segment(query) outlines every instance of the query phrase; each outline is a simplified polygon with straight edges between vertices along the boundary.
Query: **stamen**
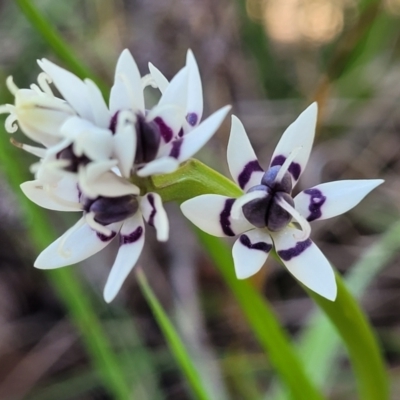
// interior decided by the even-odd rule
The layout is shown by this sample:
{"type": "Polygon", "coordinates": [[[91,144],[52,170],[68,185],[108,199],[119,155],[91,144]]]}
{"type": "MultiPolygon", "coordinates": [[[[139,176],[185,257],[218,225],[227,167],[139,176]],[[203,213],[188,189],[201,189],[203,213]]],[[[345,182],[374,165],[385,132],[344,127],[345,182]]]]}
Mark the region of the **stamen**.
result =
{"type": "Polygon", "coordinates": [[[10,140],[11,144],[18,148],[23,149],[23,150],[32,154],[38,157],[43,158],[45,157],[47,151],[46,149],[21,143],[17,141],[13,138],[10,138],[10,140]]]}
{"type": "Polygon", "coordinates": [[[231,217],[234,219],[238,219],[241,217],[242,207],[246,204],[253,200],[265,197],[269,194],[265,191],[259,190],[255,190],[255,191],[248,193],[247,193],[240,197],[236,199],[234,203],[233,204],[231,211],[231,217]]]}
{"type": "Polygon", "coordinates": [[[38,80],[37,78],[40,87],[44,93],[48,94],[49,96],[54,97],[54,95],[49,85],[51,82],[52,84],[52,80],[49,75],[48,76],[45,72],[41,72],[38,76],[38,80]]]}
{"type": "Polygon", "coordinates": [[[279,182],[283,179],[284,175],[288,170],[291,164],[295,158],[302,148],[302,146],[299,146],[292,151],[286,159],[285,161],[279,170],[275,178],[275,182],[279,182]]]}
{"type": "Polygon", "coordinates": [[[63,236],[62,239],[58,245],[57,250],[57,251],[61,256],[65,258],[69,258],[71,256],[71,252],[70,250],[66,250],[65,251],[64,246],[66,242],[72,234],[85,224],[86,222],[84,217],[82,217],[77,223],[68,230],[66,232],[63,236]]]}
{"type": "Polygon", "coordinates": [[[40,87],[36,84],[31,84],[30,86],[31,90],[35,91],[36,93],[40,95],[41,94],[44,92],[39,88],[40,87]]]}
{"type": "Polygon", "coordinates": [[[13,94],[15,96],[17,92],[19,89],[15,83],[14,84],[13,78],[12,76],[8,76],[6,80],[6,85],[11,94],[13,94]]]}
{"type": "Polygon", "coordinates": [[[7,114],[14,113],[15,111],[15,106],[10,104],[0,105],[0,114],[7,114]]]}
{"type": "Polygon", "coordinates": [[[296,238],[296,239],[303,240],[307,239],[310,236],[311,232],[311,227],[308,221],[293,207],[289,204],[282,198],[278,196],[276,198],[277,204],[291,215],[297,221],[300,226],[302,231],[302,235],[297,237],[296,238]]]}
{"type": "Polygon", "coordinates": [[[94,212],[90,212],[85,214],[85,218],[88,225],[94,230],[106,236],[106,237],[110,237],[112,234],[112,230],[109,229],[95,221],[95,214],[94,212]]]}
{"type": "Polygon", "coordinates": [[[149,86],[150,86],[157,89],[158,88],[157,84],[155,80],[152,76],[151,74],[147,74],[141,78],[142,88],[144,89],[149,86]]]}
{"type": "Polygon", "coordinates": [[[15,133],[18,129],[17,119],[18,119],[16,114],[12,113],[6,118],[5,123],[5,128],[8,133],[15,133]]]}

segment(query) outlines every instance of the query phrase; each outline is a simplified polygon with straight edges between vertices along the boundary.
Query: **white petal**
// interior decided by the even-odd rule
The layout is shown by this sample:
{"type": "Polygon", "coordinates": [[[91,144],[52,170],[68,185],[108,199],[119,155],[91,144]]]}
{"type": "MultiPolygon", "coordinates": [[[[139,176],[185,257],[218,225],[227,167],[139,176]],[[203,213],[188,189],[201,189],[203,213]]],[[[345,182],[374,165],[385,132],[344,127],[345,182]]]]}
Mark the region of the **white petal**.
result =
{"type": "Polygon", "coordinates": [[[182,162],[187,160],[200,150],[205,144],[214,134],[220,126],[230,109],[230,106],[225,106],[214,113],[189,133],[180,139],[175,140],[170,143],[170,149],[169,156],[173,157],[182,162]]]}
{"type": "Polygon", "coordinates": [[[98,196],[113,197],[117,197],[132,194],[137,195],[140,193],[140,189],[124,178],[122,178],[114,173],[109,171],[116,164],[111,162],[105,162],[101,163],[90,163],[86,166],[80,168],[79,175],[79,183],[82,190],[89,197],[94,198],[98,196]]]}
{"type": "Polygon", "coordinates": [[[82,211],[82,207],[79,203],[79,192],[76,183],[74,185],[69,177],[65,177],[56,185],[52,186],[48,185],[44,188],[42,183],[37,180],[25,182],[20,185],[22,191],[31,201],[40,206],[47,209],[59,211],[82,211]]]}
{"type": "Polygon", "coordinates": [[[269,234],[259,229],[255,229],[242,234],[236,241],[233,247],[232,251],[234,262],[236,275],[238,279],[245,279],[253,275],[259,271],[264,264],[272,247],[272,240],[269,234]]]}
{"type": "Polygon", "coordinates": [[[98,126],[102,128],[109,128],[110,120],[111,120],[111,116],[101,92],[95,83],[89,79],[85,79],[85,83],[87,88],[88,94],[88,98],[90,102],[94,119],[94,123],[98,126]]]}
{"type": "Polygon", "coordinates": [[[227,151],[227,159],[230,172],[232,177],[239,186],[245,191],[254,186],[260,184],[264,171],[261,167],[249,140],[243,125],[239,119],[235,116],[232,116],[232,122],[227,151]]]}
{"type": "Polygon", "coordinates": [[[373,180],[344,180],[321,184],[301,192],[294,198],[295,206],[296,210],[309,221],[327,219],[342,214],[346,212],[355,206],[371,191],[385,181],[379,179],[373,180]]]}
{"type": "Polygon", "coordinates": [[[163,206],[162,200],[160,196],[156,193],[148,193],[141,199],[140,206],[141,212],[142,210],[143,217],[148,224],[156,229],[157,235],[157,239],[160,241],[164,241],[168,240],[169,232],[169,223],[167,215],[163,206]]]}
{"type": "Polygon", "coordinates": [[[88,121],[75,116],[70,118],[61,126],[61,131],[65,137],[73,140],[74,152],[77,156],[85,155],[92,160],[97,161],[108,160],[112,153],[112,146],[113,142],[112,133],[109,129],[100,128],[88,121]]]}
{"type": "Polygon", "coordinates": [[[98,252],[108,245],[115,236],[121,224],[112,224],[108,226],[114,233],[108,238],[103,235],[99,234],[90,228],[82,217],[78,222],[58,239],[47,247],[38,257],[33,265],[40,269],[52,269],[74,264],[79,262],[89,257],[98,252]]]}
{"type": "Polygon", "coordinates": [[[172,104],[164,104],[166,105],[157,106],[152,109],[146,117],[146,121],[154,121],[158,125],[162,139],[166,143],[170,142],[174,137],[176,137],[180,130],[184,121],[185,114],[183,108],[177,106],[172,104]]]}
{"type": "Polygon", "coordinates": [[[181,206],[182,213],[194,224],[202,230],[211,235],[220,237],[229,236],[234,236],[254,228],[245,218],[242,212],[240,214],[238,218],[231,218],[231,212],[235,199],[220,195],[212,194],[208,194],[195,197],[182,203],[181,206]]]}
{"type": "Polygon", "coordinates": [[[152,77],[156,83],[161,93],[164,93],[169,83],[166,77],[161,73],[159,69],[156,68],[153,64],[149,62],[148,65],[150,73],[152,77]]]}
{"type": "Polygon", "coordinates": [[[173,104],[179,107],[184,110],[186,109],[187,96],[188,78],[188,71],[186,66],[177,73],[168,85],[161,97],[158,104],[159,106],[173,104]]]}
{"type": "Polygon", "coordinates": [[[118,161],[118,165],[122,175],[126,178],[130,178],[130,173],[133,166],[135,156],[136,152],[137,140],[135,125],[131,113],[122,110],[118,115],[118,117],[115,135],[113,136],[114,150],[114,154],[118,161]]]}
{"type": "Polygon", "coordinates": [[[163,174],[174,172],[179,166],[179,161],[172,157],[161,157],[146,164],[144,167],[137,171],[137,176],[144,177],[152,175],[163,174]]]}
{"type": "Polygon", "coordinates": [[[300,115],[286,130],[282,136],[272,156],[270,166],[282,165],[292,151],[300,147],[301,149],[296,156],[294,161],[290,165],[289,170],[295,183],[297,182],[301,174],[304,170],[308,161],[314,138],[317,119],[317,114],[318,110],[317,103],[314,102],[304,111],[300,115]]]}
{"type": "Polygon", "coordinates": [[[130,109],[136,113],[137,112],[144,114],[145,109],[144,106],[144,99],[140,73],[136,63],[128,49],[124,49],[120,56],[117,63],[115,75],[115,81],[110,94],[110,110],[112,115],[116,112],[123,109],[130,109]]]}
{"type": "Polygon", "coordinates": [[[190,126],[193,127],[198,125],[202,117],[203,109],[203,99],[202,84],[197,63],[194,56],[192,51],[188,49],[186,60],[186,65],[189,69],[188,82],[188,92],[186,112],[186,117],[190,126]]]}
{"type": "Polygon", "coordinates": [[[111,302],[117,294],[126,278],[136,263],[141,253],[144,243],[144,226],[142,217],[140,213],[138,213],[133,216],[124,222],[120,232],[120,245],[118,253],[104,289],[104,298],[107,303],[111,302]]]}
{"type": "Polygon", "coordinates": [[[46,59],[38,60],[39,67],[50,76],[54,84],[67,102],[68,102],[81,117],[94,122],[93,115],[87,89],[85,83],[75,75],[68,71],[60,67],[46,59]]]}
{"type": "Polygon", "coordinates": [[[331,266],[326,258],[317,246],[309,239],[301,241],[297,240],[300,230],[288,227],[278,233],[271,234],[273,239],[277,253],[291,274],[303,284],[318,294],[332,301],[336,299],[337,291],[335,276],[331,266]]]}

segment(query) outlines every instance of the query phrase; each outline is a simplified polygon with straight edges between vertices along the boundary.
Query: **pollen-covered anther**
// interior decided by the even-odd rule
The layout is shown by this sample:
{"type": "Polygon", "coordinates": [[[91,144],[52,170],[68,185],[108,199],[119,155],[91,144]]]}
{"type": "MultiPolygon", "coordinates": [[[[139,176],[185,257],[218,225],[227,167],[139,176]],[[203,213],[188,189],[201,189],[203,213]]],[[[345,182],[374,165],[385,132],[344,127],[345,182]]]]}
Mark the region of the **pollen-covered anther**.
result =
{"type": "Polygon", "coordinates": [[[286,171],[283,175],[281,166],[273,166],[268,169],[264,174],[261,180],[261,184],[267,186],[275,192],[280,192],[291,193],[292,189],[292,179],[289,172],[286,171]]]}

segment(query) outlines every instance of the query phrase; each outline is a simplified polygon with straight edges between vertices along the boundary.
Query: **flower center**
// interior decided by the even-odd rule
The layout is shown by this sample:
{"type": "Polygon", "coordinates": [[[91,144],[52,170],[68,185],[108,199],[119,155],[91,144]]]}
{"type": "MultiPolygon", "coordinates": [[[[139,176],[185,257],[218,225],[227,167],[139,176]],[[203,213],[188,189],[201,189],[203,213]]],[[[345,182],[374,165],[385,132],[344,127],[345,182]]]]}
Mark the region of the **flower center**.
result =
{"type": "Polygon", "coordinates": [[[104,226],[109,225],[109,224],[122,221],[136,213],[139,207],[137,196],[133,195],[124,195],[126,196],[114,197],[106,197],[100,196],[93,200],[82,196],[80,200],[83,205],[84,212],[93,214],[95,221],[104,226]]]}
{"type": "Polygon", "coordinates": [[[59,152],[56,157],[60,160],[65,160],[69,161],[69,165],[63,168],[67,171],[77,173],[80,165],[86,165],[91,161],[88,157],[84,156],[86,155],[78,156],[73,152],[73,146],[72,144],[67,147],[59,152]]]}
{"type": "Polygon", "coordinates": [[[274,166],[265,172],[260,184],[249,189],[247,193],[258,191],[264,192],[265,196],[251,200],[242,207],[243,213],[246,219],[252,224],[258,228],[266,228],[273,232],[279,231],[288,225],[294,216],[281,206],[283,200],[293,208],[294,202],[291,196],[292,182],[290,174],[286,171],[280,179],[279,179],[282,174],[278,174],[282,166],[274,166]]]}

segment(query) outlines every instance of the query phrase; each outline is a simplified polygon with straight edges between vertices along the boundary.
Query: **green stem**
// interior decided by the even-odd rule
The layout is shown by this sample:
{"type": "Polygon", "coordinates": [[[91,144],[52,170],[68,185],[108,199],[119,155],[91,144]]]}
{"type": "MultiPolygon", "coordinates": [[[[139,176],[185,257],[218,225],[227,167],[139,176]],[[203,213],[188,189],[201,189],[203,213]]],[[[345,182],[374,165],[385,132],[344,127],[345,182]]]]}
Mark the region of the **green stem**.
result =
{"type": "Polygon", "coordinates": [[[193,392],[198,400],[208,400],[210,399],[203,385],[200,377],[195,367],[192,362],[191,358],[175,329],[149,285],[145,276],[141,269],[137,269],[137,276],[139,285],[141,290],[149,305],[160,328],[161,329],[170,349],[174,355],[193,392]]]}

